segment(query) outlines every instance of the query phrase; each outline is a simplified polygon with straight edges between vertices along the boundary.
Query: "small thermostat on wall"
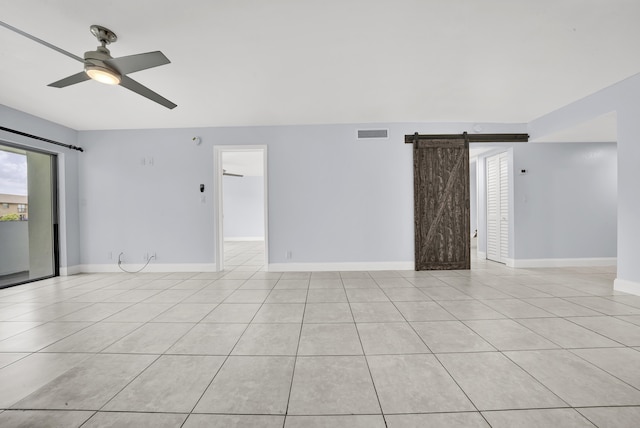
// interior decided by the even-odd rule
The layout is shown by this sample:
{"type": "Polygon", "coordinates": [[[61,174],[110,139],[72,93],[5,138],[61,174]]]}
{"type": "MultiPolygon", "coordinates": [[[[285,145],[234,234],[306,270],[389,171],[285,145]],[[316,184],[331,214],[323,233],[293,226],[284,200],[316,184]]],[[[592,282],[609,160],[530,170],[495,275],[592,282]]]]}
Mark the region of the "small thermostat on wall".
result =
{"type": "Polygon", "coordinates": [[[519,172],[520,175],[524,175],[528,174],[529,171],[526,169],[520,169],[519,172]]]}

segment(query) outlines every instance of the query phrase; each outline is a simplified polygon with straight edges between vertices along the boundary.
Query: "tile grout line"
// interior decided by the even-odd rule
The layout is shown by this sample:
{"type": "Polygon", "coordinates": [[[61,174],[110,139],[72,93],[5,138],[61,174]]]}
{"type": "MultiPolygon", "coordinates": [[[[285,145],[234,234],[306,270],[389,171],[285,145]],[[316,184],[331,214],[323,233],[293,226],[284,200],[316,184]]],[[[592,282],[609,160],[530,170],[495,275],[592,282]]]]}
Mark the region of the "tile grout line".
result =
{"type": "MultiPolygon", "coordinates": [[[[365,362],[376,397],[378,403],[385,427],[388,427],[388,425],[385,414],[384,410],[383,410],[378,391],[371,370],[368,359],[363,346],[362,341],[355,317],[351,306],[351,302],[345,289],[345,293],[347,298],[347,301],[353,322],[354,327],[356,331],[360,345],[363,354],[363,358],[365,362]]],[[[340,280],[344,288],[344,283],[342,277],[340,280]]],[[[374,282],[377,286],[377,282],[372,278],[374,282]]]]}
{"type": "MultiPolygon", "coordinates": [[[[361,349],[362,347],[364,357],[368,367],[370,376],[375,390],[375,382],[373,382],[373,375],[372,377],[371,371],[368,365],[367,356],[364,352],[364,350],[361,337],[360,336],[359,331],[357,328],[357,324],[355,320],[351,306],[351,302],[348,298],[347,302],[349,305],[350,310],[352,319],[357,331],[360,343],[361,349]]],[[[298,341],[297,348],[298,349],[299,349],[301,340],[302,330],[302,329],[304,325],[304,316],[306,312],[306,307],[308,303],[309,292],[310,288],[310,283],[308,283],[307,286],[305,303],[303,311],[303,319],[300,325],[300,332],[298,337],[298,341]]],[[[254,319],[259,310],[260,309],[258,309],[252,318],[252,319],[243,332],[239,337],[231,351],[227,356],[225,360],[226,361],[230,357],[233,350],[237,345],[239,341],[246,332],[246,331],[248,327],[254,319]]],[[[410,322],[406,321],[406,320],[406,316],[400,311],[396,305],[397,302],[394,301],[390,299],[389,300],[400,313],[403,317],[405,321],[401,321],[407,323],[413,329],[414,333],[418,334],[417,333],[413,327],[410,322]]],[[[571,320],[567,320],[583,328],[601,336],[609,338],[607,337],[609,336],[603,335],[588,328],[582,326],[571,320]]],[[[571,355],[575,355],[583,360],[585,359],[583,358],[582,358],[571,350],[580,349],[578,348],[573,349],[575,348],[565,349],[567,348],[560,347],[559,351],[560,350],[570,351],[571,355]]],[[[291,395],[294,376],[294,375],[292,372],[292,378],[290,386],[288,402],[287,403],[287,408],[288,408],[291,395]]],[[[458,322],[463,323],[461,324],[466,325],[465,320],[460,318],[454,316],[455,321],[458,322]]],[[[623,345],[620,346],[625,348],[623,349],[632,349],[636,351],[638,351],[638,349],[636,349],[628,345],[621,344],[623,345]]],[[[507,316],[506,319],[508,319],[517,323],[522,326],[523,325],[517,320],[519,319],[512,318],[507,316]]],[[[162,315],[160,314],[155,317],[154,318],[143,323],[142,324],[142,325],[151,324],[153,319],[157,318],[158,317],[162,315]]],[[[593,365],[602,371],[606,373],[608,373],[607,371],[585,360],[588,364],[593,365]]],[[[445,308],[440,305],[439,301],[431,300],[434,302],[445,311],[448,313],[448,312],[445,308]]],[[[537,379],[528,372],[520,367],[521,366],[517,366],[521,369],[526,373],[537,381],[537,379]]],[[[469,296],[473,298],[470,300],[476,301],[480,301],[480,303],[484,303],[480,299],[472,296],[469,296]]],[[[206,323],[202,323],[202,319],[204,319],[204,317],[199,321],[195,322],[194,329],[195,325],[203,324],[207,324],[206,323]]],[[[462,412],[427,412],[430,413],[464,413],[462,412]]],[[[165,351],[159,356],[157,357],[159,358],[162,356],[168,355],[172,355],[174,354],[169,354],[165,351]]],[[[603,406],[606,407],[638,407],[636,406],[603,406]]],[[[294,363],[294,372],[295,370],[295,361],[297,361],[298,353],[297,349],[294,363]]],[[[420,335],[418,335],[418,336],[429,350],[431,351],[426,344],[420,335]]],[[[561,319],[565,319],[565,321],[567,317],[560,317],[556,316],[552,318],[561,319]]],[[[514,299],[519,301],[523,301],[523,298],[513,297],[514,299]]],[[[104,322],[104,320],[100,320],[91,325],[98,324],[104,322]]],[[[214,379],[217,375],[217,374],[221,368],[224,364],[224,361],[223,363],[218,370],[214,376],[214,379]]],[[[388,296],[385,292],[384,288],[378,286],[378,288],[382,290],[383,293],[388,296]]],[[[166,412],[140,412],[143,413],[168,413],[166,412]]],[[[440,362],[441,366],[442,364],[438,358],[437,354],[433,354],[435,353],[431,352],[436,358],[440,362]]],[[[567,302],[576,304],[578,303],[571,302],[568,300],[561,298],[558,299],[566,300],[567,302]]],[[[611,315],[610,316],[605,314],[608,318],[615,318],[615,316],[611,315]]],[[[634,325],[634,324],[629,322],[625,320],[621,320],[621,321],[625,321],[627,324],[634,325]]],[[[266,300],[266,298],[259,307],[262,308],[266,300]]],[[[606,349],[617,349],[618,347],[609,347],[606,349]]],[[[378,396],[377,398],[381,409],[382,411],[381,404],[378,396]]],[[[505,411],[510,409],[498,409],[500,410],[495,410],[498,411],[505,411]]],[[[182,423],[184,424],[188,418],[189,415],[186,415],[185,421],[182,423]]],[[[183,301],[180,301],[171,307],[178,305],[183,301]]],[[[93,417],[94,416],[92,416],[83,423],[83,424],[87,424],[85,423],[93,417]]],[[[180,340],[184,335],[177,339],[176,338],[176,342],[180,340]]],[[[157,360],[156,358],[150,365],[154,364],[157,360]]],[[[285,422],[287,416],[288,410],[285,414],[285,422]]],[[[484,417],[483,413],[482,412],[476,411],[479,413],[484,417]]],[[[214,309],[215,311],[215,307],[208,312],[211,313],[214,309]]],[[[612,375],[611,376],[619,380],[622,380],[612,375]]],[[[97,278],[94,280],[98,281],[102,278],[97,278]]],[[[92,304],[101,303],[99,302],[92,302],[92,304]]],[[[37,353],[44,353],[42,354],[46,353],[44,352],[37,351],[37,353]]],[[[484,284],[486,286],[492,288],[490,285],[484,284]]],[[[143,370],[143,372],[147,370],[149,368],[148,367],[143,370]]],[[[568,408],[574,409],[575,410],[576,409],[570,406],[568,408]]],[[[449,285],[448,287],[452,288],[456,288],[449,285]]],[[[270,295],[274,288],[271,288],[270,295]]],[[[488,299],[491,300],[501,300],[499,299],[488,299]]],[[[546,340],[546,336],[538,335],[545,338],[546,340]]],[[[497,291],[502,292],[502,290],[497,289],[497,291]]],[[[215,306],[217,307],[221,304],[219,303],[215,306]]],[[[209,387],[208,385],[206,389],[205,387],[205,392],[209,387]]],[[[458,385],[459,388],[464,392],[460,386],[458,385]]],[[[592,406],[595,407],[604,407],[602,406],[592,406]]],[[[194,408],[189,414],[193,413],[194,408]]],[[[503,353],[503,356],[504,355],[503,351],[497,351],[503,353]]],[[[508,275],[504,275],[505,279],[508,275]]],[[[107,287],[110,285],[106,285],[103,287],[107,287]]],[[[162,292],[162,290],[158,292],[158,294],[162,292]]],[[[167,309],[164,313],[171,309],[167,309]]],[[[32,355],[36,353],[33,353],[32,353],[28,355],[32,355]]],[[[237,291],[238,288],[237,288],[233,291],[237,291]]],[[[602,297],[600,296],[592,296],[595,297],[602,297]]],[[[213,382],[213,378],[212,380],[209,385],[213,382]]],[[[254,275],[258,272],[251,274],[254,275]]],[[[415,287],[415,284],[414,286],[415,288],[419,288],[420,287],[415,287]]],[[[600,315],[593,315],[596,316],[602,316],[600,315]]],[[[532,333],[537,334],[535,331],[532,333]]],[[[516,363],[509,359],[511,361],[515,364],[516,363]]],[[[343,286],[343,290],[344,288],[344,284],[342,284],[343,286]]],[[[93,305],[90,305],[86,307],[89,307],[93,305]]],[[[529,330],[526,326],[523,326],[529,330]]],[[[478,336],[482,337],[482,334],[478,336]]],[[[129,352],[127,355],[131,355],[129,352]]],[[[448,376],[451,376],[450,372],[448,376]]],[[[587,309],[594,310],[590,308],[589,308],[587,309]]],[[[501,312],[496,310],[496,311],[500,313],[501,312]]],[[[78,332],[82,331],[83,330],[79,330],[78,332]]],[[[71,335],[76,334],[75,332],[71,335]]],[[[590,348],[584,348],[587,349],[592,349],[590,348]]],[[[472,413],[477,413],[475,412],[469,412],[472,413]]],[[[376,396],[377,394],[377,389],[376,391],[376,396]]],[[[116,395],[120,393],[119,391],[116,395]]],[[[94,415],[97,413],[95,411],[94,415]]],[[[583,296],[586,297],[590,297],[588,296],[583,296]]],[[[553,298],[557,298],[559,297],[555,297],[553,298]]],[[[0,311],[2,310],[0,307],[0,311]]],[[[157,354],[153,354],[151,355],[155,355],[157,354]]],[[[384,419],[384,415],[383,413],[383,417],[384,419]]],[[[131,304],[134,305],[135,303],[131,304]]],[[[187,333],[184,334],[188,334],[188,331],[187,333]]],[[[474,333],[478,334],[477,332],[474,333]]],[[[554,343],[553,341],[550,342],[554,343]]],[[[543,307],[542,310],[544,310],[543,307]]],[[[62,316],[63,317],[67,315],[62,316]]],[[[333,302],[328,302],[331,303],[333,302]]],[[[617,303],[619,302],[614,302],[617,303]]],[[[579,305],[582,306],[584,305],[579,305]]],[[[78,309],[81,310],[83,309],[78,309]]],[[[599,311],[594,311],[597,312],[599,311]]],[[[205,317],[207,316],[206,314],[205,317]]],[[[47,321],[50,322],[52,321],[47,321]]],[[[273,323],[268,323],[271,324],[273,323]]],[[[618,341],[613,341],[616,342],[618,341]]],[[[169,349],[171,348],[166,348],[169,349]]],[[[496,351],[491,351],[494,352],[496,351]]],[[[455,383],[455,378],[454,381],[455,383]]],[[[104,411],[107,412],[109,411],[104,411]]],[[[405,413],[400,413],[403,414],[405,413]]],[[[486,422],[486,417],[485,420],[486,422]]],[[[386,424],[386,419],[385,422],[386,424]]]]}
{"type": "MultiPolygon", "coordinates": [[[[407,320],[405,315],[398,309],[394,302],[391,302],[394,306],[405,320],[405,321],[409,326],[431,353],[433,356],[450,378],[456,385],[463,394],[489,426],[492,426],[489,422],[485,417],[479,410],[476,405],[471,399],[468,395],[466,391],[461,387],[457,381],[451,374],[438,357],[431,349],[419,333],[415,329],[413,325],[407,320]]],[[[448,312],[443,306],[442,309],[448,312]]],[[[451,315],[458,319],[452,313],[451,315]]],[[[462,322],[459,319],[458,322],[462,322]]]]}
{"type": "MultiPolygon", "coordinates": [[[[478,408],[474,401],[469,397],[467,393],[453,376],[442,362],[438,356],[440,354],[433,353],[429,347],[420,334],[416,331],[414,327],[410,322],[406,321],[408,325],[411,327],[414,332],[431,352],[434,357],[456,385],[463,394],[489,426],[491,425],[482,412],[478,408]]],[[[550,390],[544,385],[529,373],[525,371],[525,372],[553,394],[557,396],[554,392],[550,390]]],[[[487,341],[491,346],[495,348],[495,351],[485,351],[488,353],[493,353],[498,352],[503,355],[504,355],[501,351],[497,349],[494,345],[487,341]]],[[[466,326],[464,322],[454,315],[452,314],[457,320],[457,322],[461,322],[462,324],[466,326]]],[[[392,302],[396,308],[405,319],[406,320],[406,318],[402,312],[398,309],[394,302],[392,302]]],[[[486,341],[486,339],[473,330],[471,330],[481,338],[486,341]]],[[[558,398],[563,402],[565,401],[558,397],[558,398]]],[[[446,308],[442,308],[446,311],[446,308]]]]}
{"type": "MultiPolygon", "coordinates": [[[[596,364],[591,362],[585,358],[580,355],[576,353],[571,349],[567,349],[568,352],[584,361],[588,364],[605,373],[611,376],[634,389],[640,391],[640,388],[620,378],[616,375],[610,372],[604,368],[596,364]]],[[[596,348],[599,349],[621,349],[619,348],[596,348]]],[[[589,349],[595,349],[593,348],[586,348],[589,349]]],[[[628,347],[623,349],[629,349],[628,347]]]]}
{"type": "Polygon", "coordinates": [[[286,404],[283,422],[283,428],[285,427],[286,422],[289,415],[289,408],[295,375],[295,368],[296,370],[299,355],[299,351],[304,324],[304,319],[306,312],[307,303],[309,292],[310,287],[311,275],[307,281],[307,285],[305,301],[303,309],[302,318],[300,324],[300,331],[298,336],[298,340],[294,359],[294,363],[291,377],[291,381],[289,387],[289,393],[287,399],[287,404],[286,404]]]}
{"type": "MultiPolygon", "coordinates": [[[[202,393],[193,406],[187,417],[181,426],[182,427],[193,413],[195,409],[211,386],[218,375],[224,366],[231,356],[235,348],[261,309],[264,305],[268,295],[267,295],[254,314],[251,319],[237,339],[225,357],[219,368],[218,368],[210,381],[204,389],[202,393]]],[[[234,292],[238,290],[242,285],[241,283],[234,291],[234,292]]],[[[243,281],[244,285],[248,279],[243,281]]],[[[232,292],[227,298],[232,294],[232,292]]]]}
{"type": "MultiPolygon", "coordinates": [[[[157,358],[153,359],[150,363],[119,390],[95,412],[99,412],[112,401],[125,389],[130,385],[144,373],[153,365],[164,356],[167,355],[166,352],[187,334],[195,328],[200,323],[192,323],[193,325],[185,333],[181,335],[170,345],[164,351],[159,354],[139,354],[130,352],[121,354],[126,355],[157,355],[157,358]]],[[[181,301],[186,299],[186,298],[172,305],[164,311],[143,323],[131,332],[118,339],[111,344],[105,347],[100,351],[93,355],[112,355],[109,353],[103,353],[103,351],[117,342],[132,334],[148,324],[162,324],[160,323],[152,323],[151,321],[176,306],[180,304],[181,301]]],[[[168,289],[164,289],[155,295],[162,293],[160,292],[165,291],[168,289]]]]}

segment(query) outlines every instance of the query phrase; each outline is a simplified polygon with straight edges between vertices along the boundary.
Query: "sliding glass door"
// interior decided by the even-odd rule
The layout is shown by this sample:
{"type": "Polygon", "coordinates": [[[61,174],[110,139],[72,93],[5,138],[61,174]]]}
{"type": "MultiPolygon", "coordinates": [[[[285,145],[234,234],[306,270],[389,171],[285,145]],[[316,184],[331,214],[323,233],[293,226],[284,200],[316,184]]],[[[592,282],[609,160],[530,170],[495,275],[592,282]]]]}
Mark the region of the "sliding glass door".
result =
{"type": "Polygon", "coordinates": [[[57,226],[57,182],[57,160],[56,155],[15,146],[0,142],[0,288],[58,275],[57,226]]]}

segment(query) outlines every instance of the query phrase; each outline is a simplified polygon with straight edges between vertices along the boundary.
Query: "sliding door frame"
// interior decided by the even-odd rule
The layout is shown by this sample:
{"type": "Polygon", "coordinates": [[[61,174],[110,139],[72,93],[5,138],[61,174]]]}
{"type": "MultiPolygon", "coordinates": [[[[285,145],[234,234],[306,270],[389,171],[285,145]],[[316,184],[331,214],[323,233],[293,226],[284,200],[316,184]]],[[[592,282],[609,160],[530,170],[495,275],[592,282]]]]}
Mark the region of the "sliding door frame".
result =
{"type": "Polygon", "coordinates": [[[59,276],[60,274],[60,257],[59,214],[59,154],[54,152],[33,147],[0,139],[0,146],[3,146],[16,149],[50,156],[51,168],[51,206],[52,250],[53,254],[52,261],[52,274],[37,278],[32,278],[5,285],[0,285],[0,289],[16,286],[59,276]]]}

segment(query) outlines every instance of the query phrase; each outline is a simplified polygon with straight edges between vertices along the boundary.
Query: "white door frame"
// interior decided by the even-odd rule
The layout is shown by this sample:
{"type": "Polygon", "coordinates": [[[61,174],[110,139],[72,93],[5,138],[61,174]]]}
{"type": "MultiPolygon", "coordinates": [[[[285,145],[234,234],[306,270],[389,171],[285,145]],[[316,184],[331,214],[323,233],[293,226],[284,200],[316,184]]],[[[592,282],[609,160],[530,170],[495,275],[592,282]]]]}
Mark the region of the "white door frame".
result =
{"type": "Polygon", "coordinates": [[[216,270],[219,272],[224,270],[224,251],[223,206],[223,158],[222,154],[225,152],[250,152],[261,151],[263,158],[264,209],[264,239],[265,269],[268,265],[268,193],[267,145],[214,145],[214,187],[215,191],[214,206],[214,211],[216,216],[215,229],[215,256],[216,270]]]}

